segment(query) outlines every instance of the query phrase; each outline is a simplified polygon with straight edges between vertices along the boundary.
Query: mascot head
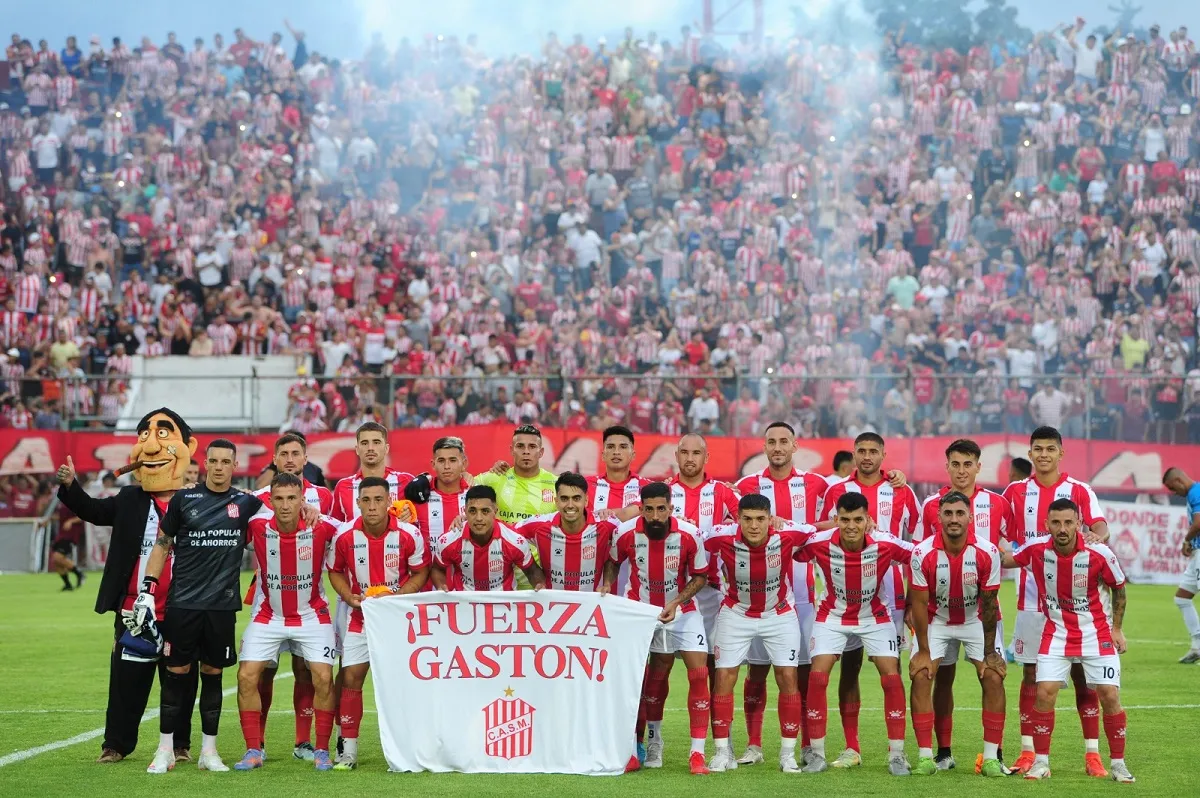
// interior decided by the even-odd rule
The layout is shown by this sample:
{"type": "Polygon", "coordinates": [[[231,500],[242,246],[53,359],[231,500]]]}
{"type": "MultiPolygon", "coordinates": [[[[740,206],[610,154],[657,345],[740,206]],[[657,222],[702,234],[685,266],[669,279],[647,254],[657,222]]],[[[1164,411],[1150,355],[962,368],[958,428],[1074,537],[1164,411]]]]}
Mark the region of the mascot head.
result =
{"type": "Polygon", "coordinates": [[[143,465],[133,472],[133,477],[139,481],[143,490],[153,493],[176,490],[183,486],[185,473],[198,445],[187,423],[175,412],[165,407],[150,412],[143,417],[137,426],[138,438],[130,453],[130,462],[141,461],[143,465]]]}

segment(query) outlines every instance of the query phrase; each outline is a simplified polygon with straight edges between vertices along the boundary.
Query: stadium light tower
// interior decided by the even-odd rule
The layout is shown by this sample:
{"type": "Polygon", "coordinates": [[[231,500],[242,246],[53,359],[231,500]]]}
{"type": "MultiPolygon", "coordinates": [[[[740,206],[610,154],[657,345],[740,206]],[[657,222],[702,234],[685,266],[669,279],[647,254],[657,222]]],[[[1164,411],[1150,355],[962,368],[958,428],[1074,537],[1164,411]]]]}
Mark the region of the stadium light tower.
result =
{"type": "MultiPolygon", "coordinates": [[[[733,12],[747,5],[747,0],[726,0],[721,4],[725,7],[719,13],[714,10],[715,0],[703,0],[702,34],[706,36],[723,35],[738,35],[744,31],[717,30],[716,26],[728,17],[733,12]]],[[[753,30],[749,31],[755,44],[761,43],[764,32],[764,8],[765,0],[748,0],[753,8],[753,30]]]]}

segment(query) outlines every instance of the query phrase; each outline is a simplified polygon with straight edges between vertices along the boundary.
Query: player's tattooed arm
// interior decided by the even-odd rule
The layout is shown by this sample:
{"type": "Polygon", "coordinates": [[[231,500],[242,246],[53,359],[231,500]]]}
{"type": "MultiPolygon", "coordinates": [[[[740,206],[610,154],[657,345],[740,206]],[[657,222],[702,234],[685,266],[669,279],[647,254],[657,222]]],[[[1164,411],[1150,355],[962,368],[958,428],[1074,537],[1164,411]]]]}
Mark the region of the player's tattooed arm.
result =
{"type": "Polygon", "coordinates": [[[598,591],[602,596],[611,593],[616,582],[618,574],[618,566],[614,561],[610,560],[605,563],[602,579],[598,591]]]}
{"type": "Polygon", "coordinates": [[[544,573],[538,564],[534,561],[529,568],[521,568],[530,584],[535,591],[543,589],[546,585],[546,581],[544,573]]]}
{"type": "Polygon", "coordinates": [[[1112,631],[1111,635],[1118,654],[1124,654],[1127,648],[1127,644],[1122,628],[1127,602],[1126,590],[1124,584],[1111,588],[1112,624],[1112,631]]]}
{"type": "Polygon", "coordinates": [[[685,603],[693,598],[708,583],[707,572],[706,573],[693,575],[686,586],[677,596],[676,601],[680,604],[685,603]]]}
{"type": "Polygon", "coordinates": [[[983,625],[984,637],[984,652],[994,651],[996,628],[999,616],[998,591],[981,591],[979,595],[979,613],[983,625]]]}

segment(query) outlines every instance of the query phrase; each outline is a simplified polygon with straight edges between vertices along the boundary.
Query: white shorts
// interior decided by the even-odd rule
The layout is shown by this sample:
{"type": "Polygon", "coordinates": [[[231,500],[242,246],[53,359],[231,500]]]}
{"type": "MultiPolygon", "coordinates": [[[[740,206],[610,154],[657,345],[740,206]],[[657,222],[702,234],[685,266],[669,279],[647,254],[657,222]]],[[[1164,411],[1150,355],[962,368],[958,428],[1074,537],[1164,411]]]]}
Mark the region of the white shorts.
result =
{"type": "Polygon", "coordinates": [[[1200,548],[1191,554],[1186,567],[1179,584],[1179,588],[1195,595],[1200,592],[1200,548]]]}
{"type": "Polygon", "coordinates": [[[845,652],[851,639],[858,638],[868,657],[899,657],[900,642],[893,623],[876,623],[860,626],[842,626],[838,624],[816,622],[813,627],[813,633],[810,648],[810,656],[834,655],[839,656],[845,652]]]}
{"type": "Polygon", "coordinates": [[[343,640],[349,622],[350,610],[350,606],[345,602],[339,599],[334,617],[335,649],[336,656],[341,656],[344,647],[343,640]]]}
{"type": "MultiPolygon", "coordinates": [[[[929,652],[931,659],[940,660],[943,667],[956,664],[960,655],[960,649],[965,649],[967,659],[980,663],[985,655],[983,626],[981,622],[976,622],[952,626],[940,621],[930,623],[928,628],[929,652]]],[[[914,653],[920,650],[914,634],[912,649],[914,653]]]]}
{"type": "MultiPolygon", "coordinates": [[[[811,664],[811,656],[809,650],[813,624],[815,619],[815,606],[808,603],[794,605],[794,609],[796,614],[800,632],[800,643],[797,664],[802,666],[811,664]]],[[[746,661],[752,665],[765,665],[770,664],[770,658],[761,640],[757,639],[751,644],[746,661]]]]}
{"type": "Polygon", "coordinates": [[[709,650],[709,638],[705,631],[704,620],[698,611],[686,612],[677,612],[675,619],[669,624],[657,626],[651,641],[650,652],[656,654],[673,654],[679,652],[701,652],[707,654],[709,650]]]}
{"type": "Polygon", "coordinates": [[[242,637],[240,655],[240,661],[261,662],[277,662],[282,646],[289,645],[289,650],[298,651],[305,660],[333,665],[336,657],[335,637],[333,625],[316,623],[299,626],[285,626],[282,621],[265,623],[252,622],[247,625],[242,637]]]}
{"type": "Polygon", "coordinates": [[[716,619],[721,607],[723,596],[721,591],[710,586],[703,587],[695,598],[697,609],[702,618],[706,640],[709,646],[709,652],[712,652],[716,619]]]}
{"type": "MultiPolygon", "coordinates": [[[[893,608],[891,611],[893,622],[896,632],[898,651],[903,647],[903,641],[906,631],[906,626],[904,620],[905,610],[893,608]]],[[[843,652],[857,651],[863,648],[863,641],[856,637],[849,640],[843,652]]]]}
{"type": "Polygon", "coordinates": [[[345,631],[342,636],[341,663],[342,667],[348,667],[354,665],[369,663],[369,651],[367,637],[364,632],[357,632],[345,631]]]}
{"type": "Polygon", "coordinates": [[[1120,686],[1121,666],[1119,655],[1114,654],[1101,656],[1069,657],[1053,655],[1039,655],[1037,659],[1037,673],[1036,678],[1038,682],[1059,682],[1065,685],[1069,681],[1071,666],[1075,663],[1082,664],[1086,679],[1087,685],[1105,685],[1120,686]]]}
{"type": "Polygon", "coordinates": [[[715,629],[714,657],[716,668],[738,668],[747,659],[751,645],[756,640],[761,640],[767,658],[771,665],[778,667],[794,667],[799,664],[800,642],[799,625],[794,611],[757,618],[750,618],[723,607],[719,614],[715,629]]]}
{"type": "Polygon", "coordinates": [[[1015,624],[1014,649],[1014,657],[1017,662],[1023,665],[1034,665],[1039,664],[1039,654],[1045,622],[1045,616],[1040,612],[1018,611],[1015,624]]]}

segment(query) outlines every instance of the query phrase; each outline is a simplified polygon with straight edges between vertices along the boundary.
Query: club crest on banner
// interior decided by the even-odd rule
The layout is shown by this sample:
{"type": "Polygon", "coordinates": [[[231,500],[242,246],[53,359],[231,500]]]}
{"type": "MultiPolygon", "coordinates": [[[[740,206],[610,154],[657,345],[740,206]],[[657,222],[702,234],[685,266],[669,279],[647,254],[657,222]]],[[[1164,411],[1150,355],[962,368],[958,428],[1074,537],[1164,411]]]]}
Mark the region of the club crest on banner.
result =
{"type": "Polygon", "coordinates": [[[488,756],[504,759],[514,759],[529,756],[533,751],[534,714],[536,709],[523,700],[514,698],[499,698],[482,709],[485,716],[485,751],[488,756]]]}

